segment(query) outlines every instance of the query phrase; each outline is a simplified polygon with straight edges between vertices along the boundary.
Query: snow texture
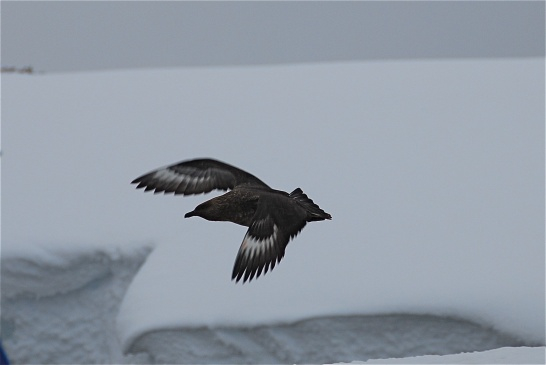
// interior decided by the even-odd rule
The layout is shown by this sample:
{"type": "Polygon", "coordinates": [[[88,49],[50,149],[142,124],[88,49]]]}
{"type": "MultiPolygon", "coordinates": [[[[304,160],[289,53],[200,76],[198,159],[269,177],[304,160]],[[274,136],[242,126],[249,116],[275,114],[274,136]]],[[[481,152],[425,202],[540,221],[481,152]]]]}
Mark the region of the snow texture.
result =
{"type": "Polygon", "coordinates": [[[481,350],[504,346],[543,346],[545,317],[544,242],[544,59],[381,62],[238,68],[203,68],[46,75],[2,75],[2,342],[15,362],[148,362],[170,360],[197,362],[319,361],[332,362],[481,350]],[[298,186],[333,217],[332,221],[311,223],[288,245],[285,258],[275,269],[249,284],[237,285],[230,280],[232,265],[246,229],[237,225],[182,218],[206,197],[201,195],[185,198],[142,193],[128,183],[136,177],[158,167],[194,157],[213,157],[241,167],[275,188],[291,191],[298,186]],[[359,338],[381,338],[367,347],[359,338]],[[138,271],[151,246],[141,242],[153,242],[155,248],[138,271]],[[454,334],[444,341],[446,327],[454,334]]]}
{"type": "Polygon", "coordinates": [[[207,363],[211,364],[300,363],[325,363],[337,361],[345,361],[401,357],[424,354],[451,354],[466,351],[480,351],[506,346],[521,346],[521,342],[511,337],[463,320],[422,315],[400,315],[354,316],[340,316],[313,318],[282,325],[273,325],[253,327],[229,327],[219,328],[202,327],[156,331],[148,334],[137,340],[129,351],[136,354],[151,354],[149,360],[153,363],[207,363]]]}
{"type": "Polygon", "coordinates": [[[475,353],[464,353],[452,355],[441,356],[433,355],[399,359],[372,360],[365,362],[352,361],[352,364],[457,364],[514,364],[518,363],[535,364],[545,364],[545,347],[539,347],[532,348],[526,347],[520,347],[518,348],[503,348],[475,353]]]}
{"type": "Polygon", "coordinates": [[[115,328],[115,320],[124,294],[132,279],[153,247],[149,244],[136,244],[129,246],[87,244],[79,244],[77,250],[73,247],[58,245],[27,245],[28,253],[21,250],[2,250],[2,323],[2,339],[11,362],[23,364],[36,363],[46,364],[63,363],[69,364],[102,363],[119,363],[137,359],[133,356],[123,356],[115,328]]]}

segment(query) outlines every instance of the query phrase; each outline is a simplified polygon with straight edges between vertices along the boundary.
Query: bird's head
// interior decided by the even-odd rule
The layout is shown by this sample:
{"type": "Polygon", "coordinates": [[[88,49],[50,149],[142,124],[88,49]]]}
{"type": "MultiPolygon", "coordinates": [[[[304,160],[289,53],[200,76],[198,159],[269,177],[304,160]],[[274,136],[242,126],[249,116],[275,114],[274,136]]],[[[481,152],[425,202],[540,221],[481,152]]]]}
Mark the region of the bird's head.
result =
{"type": "Polygon", "coordinates": [[[186,213],[184,217],[187,218],[195,216],[201,217],[207,220],[214,221],[222,220],[221,217],[221,211],[220,206],[213,201],[210,200],[198,205],[193,211],[186,213]]]}

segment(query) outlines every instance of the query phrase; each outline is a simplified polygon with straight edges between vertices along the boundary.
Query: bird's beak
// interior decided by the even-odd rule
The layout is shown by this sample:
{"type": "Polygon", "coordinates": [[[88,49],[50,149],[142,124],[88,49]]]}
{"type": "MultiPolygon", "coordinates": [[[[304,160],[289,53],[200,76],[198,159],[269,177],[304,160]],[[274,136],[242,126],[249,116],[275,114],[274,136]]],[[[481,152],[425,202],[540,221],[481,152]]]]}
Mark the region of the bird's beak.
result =
{"type": "Polygon", "coordinates": [[[184,218],[188,218],[194,216],[196,216],[196,212],[195,211],[191,211],[191,212],[186,213],[184,217],[184,218]]]}

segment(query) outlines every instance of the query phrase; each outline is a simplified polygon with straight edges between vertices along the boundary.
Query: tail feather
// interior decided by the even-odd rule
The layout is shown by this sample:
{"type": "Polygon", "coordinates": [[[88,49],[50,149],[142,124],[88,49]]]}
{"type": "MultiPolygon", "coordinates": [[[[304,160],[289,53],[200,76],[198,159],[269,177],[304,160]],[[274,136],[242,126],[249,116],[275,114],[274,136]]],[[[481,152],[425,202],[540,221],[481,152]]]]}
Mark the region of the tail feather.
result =
{"type": "Polygon", "coordinates": [[[323,210],[308,197],[300,188],[297,188],[288,195],[297,201],[300,205],[304,207],[307,212],[307,221],[318,221],[332,218],[330,214],[327,213],[323,210]]]}

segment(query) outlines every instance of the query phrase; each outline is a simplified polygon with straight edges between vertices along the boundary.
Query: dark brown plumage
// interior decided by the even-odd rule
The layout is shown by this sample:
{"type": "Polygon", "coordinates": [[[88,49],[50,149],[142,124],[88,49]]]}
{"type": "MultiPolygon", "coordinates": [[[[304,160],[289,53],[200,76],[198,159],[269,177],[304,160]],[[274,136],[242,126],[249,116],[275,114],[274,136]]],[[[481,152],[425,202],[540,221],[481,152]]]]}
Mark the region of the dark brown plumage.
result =
{"type": "Polygon", "coordinates": [[[184,217],[198,216],[211,221],[228,221],[249,227],[238,252],[231,277],[238,282],[242,277],[244,282],[249,281],[272,269],[283,258],[288,241],[297,235],[308,222],[331,219],[331,215],[319,208],[301,189],[297,188],[289,194],[283,191],[273,189],[254,176],[234,166],[212,159],[197,159],[181,162],[152,171],[132,181],[139,188],[143,188],[147,191],[152,190],[156,193],[170,193],[186,195],[205,193],[214,190],[232,190],[225,194],[209,200],[199,205],[184,217]]]}

